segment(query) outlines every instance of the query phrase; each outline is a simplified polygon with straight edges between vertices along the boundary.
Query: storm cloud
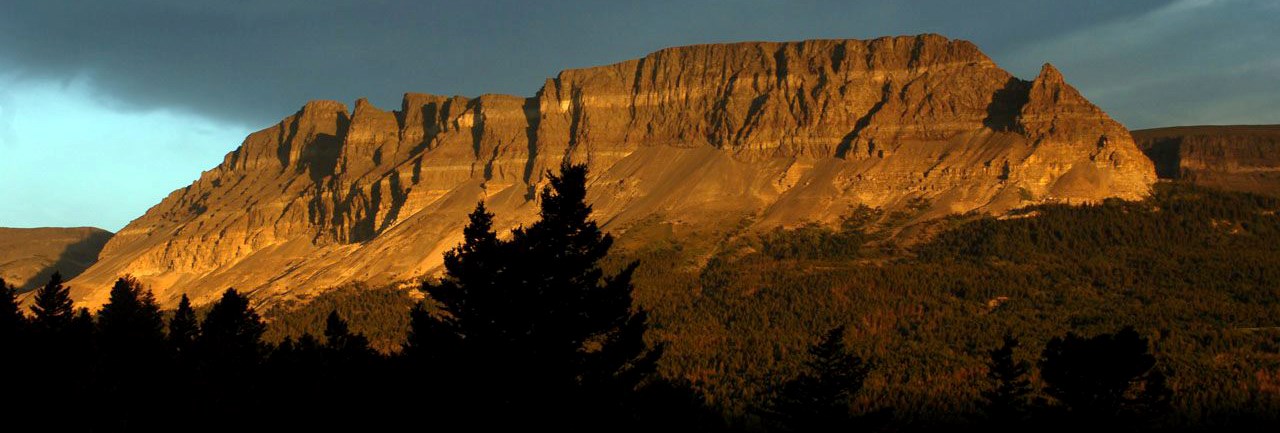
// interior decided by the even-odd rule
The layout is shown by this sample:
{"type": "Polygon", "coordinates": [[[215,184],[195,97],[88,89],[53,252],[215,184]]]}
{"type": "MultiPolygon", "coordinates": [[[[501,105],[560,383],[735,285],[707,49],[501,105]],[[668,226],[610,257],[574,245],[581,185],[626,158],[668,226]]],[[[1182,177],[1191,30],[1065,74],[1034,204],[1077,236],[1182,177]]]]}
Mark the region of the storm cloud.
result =
{"type": "Polygon", "coordinates": [[[87,80],[99,99],[116,110],[174,110],[256,128],[272,123],[312,98],[350,101],[365,95],[383,107],[396,107],[403,91],[472,95],[487,93],[531,95],[558,70],[618,62],[669,46],[748,40],[795,40],[815,38],[859,38],[931,32],[974,41],[1003,66],[1025,79],[1033,76],[1043,62],[1054,62],[1085,94],[1134,128],[1174,123],[1240,123],[1278,119],[1280,13],[1276,1],[989,1],[835,2],[795,1],[491,2],[275,1],[174,2],[158,0],[95,1],[7,1],[0,11],[0,85],[16,86],[27,80],[87,80]]]}

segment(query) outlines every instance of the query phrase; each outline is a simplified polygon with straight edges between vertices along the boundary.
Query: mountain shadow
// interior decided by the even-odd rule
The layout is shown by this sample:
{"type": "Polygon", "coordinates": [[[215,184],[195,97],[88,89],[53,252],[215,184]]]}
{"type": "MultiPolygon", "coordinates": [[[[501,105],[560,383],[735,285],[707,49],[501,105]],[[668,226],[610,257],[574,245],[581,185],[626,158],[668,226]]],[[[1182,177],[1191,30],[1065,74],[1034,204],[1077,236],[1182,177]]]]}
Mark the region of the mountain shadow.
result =
{"type": "Polygon", "coordinates": [[[0,271],[5,279],[17,284],[18,293],[31,291],[44,284],[56,270],[67,279],[74,278],[96,262],[99,253],[114,233],[99,229],[86,227],[82,228],[34,228],[28,229],[0,228],[0,271]]]}

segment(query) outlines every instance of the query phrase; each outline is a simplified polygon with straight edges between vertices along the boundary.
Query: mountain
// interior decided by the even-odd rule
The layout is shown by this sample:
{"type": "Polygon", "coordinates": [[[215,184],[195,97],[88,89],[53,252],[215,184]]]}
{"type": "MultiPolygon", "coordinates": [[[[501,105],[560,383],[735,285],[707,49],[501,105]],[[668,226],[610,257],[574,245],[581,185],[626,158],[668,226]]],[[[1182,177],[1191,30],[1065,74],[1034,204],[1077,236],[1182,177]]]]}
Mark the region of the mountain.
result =
{"type": "Polygon", "coordinates": [[[1238,125],[1234,126],[1186,126],[1139,130],[1131,132],[1139,147],[1155,162],[1158,177],[1170,179],[1183,179],[1196,184],[1234,191],[1248,192],[1280,197],[1280,125],[1238,125]]]}
{"type": "Polygon", "coordinates": [[[111,237],[112,233],[101,229],[89,227],[72,228],[0,228],[0,276],[9,284],[16,286],[20,292],[32,290],[44,284],[55,270],[60,271],[65,280],[77,276],[96,261],[99,253],[111,237]]]}
{"type": "Polygon", "coordinates": [[[276,125],[254,133],[192,185],[176,191],[119,232],[103,250],[100,261],[71,283],[77,302],[101,305],[114,278],[129,272],[154,289],[160,302],[171,306],[182,292],[203,304],[230,286],[268,303],[305,299],[326,288],[358,281],[381,284],[428,275],[439,268],[442,252],[457,244],[466,214],[482,199],[497,216],[496,227],[513,227],[535,218],[534,193],[563,161],[587,162],[591,167],[590,196],[598,220],[625,242],[644,242],[645,233],[664,232],[675,238],[710,238],[805,223],[836,224],[858,206],[921,209],[920,219],[972,211],[997,213],[1032,204],[1145,198],[1156,178],[1152,164],[1135,146],[1128,131],[1068,85],[1058,70],[1047,63],[1033,81],[1020,80],[1003,70],[971,43],[931,34],[866,40],[818,40],[787,43],[755,42],[670,48],[618,64],[562,71],[530,98],[486,94],[475,98],[406,94],[399,110],[386,112],[361,99],[352,110],[335,101],[312,101],[276,125]]]}

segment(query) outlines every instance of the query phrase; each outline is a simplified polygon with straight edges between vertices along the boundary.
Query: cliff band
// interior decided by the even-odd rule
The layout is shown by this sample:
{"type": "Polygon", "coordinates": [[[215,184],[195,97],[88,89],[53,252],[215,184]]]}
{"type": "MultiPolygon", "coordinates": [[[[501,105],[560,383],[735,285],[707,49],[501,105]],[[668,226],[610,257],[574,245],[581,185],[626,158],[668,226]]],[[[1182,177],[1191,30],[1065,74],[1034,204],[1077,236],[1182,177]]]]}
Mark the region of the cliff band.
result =
{"type": "Polygon", "coordinates": [[[892,209],[927,200],[931,216],[975,210],[996,213],[1031,204],[1143,198],[1156,178],[1152,164],[1135,145],[1128,131],[1083,97],[1049,64],[1031,82],[1012,77],[971,43],[931,34],[870,40],[821,40],[787,43],[742,43],[671,48],[618,64],[560,72],[531,98],[490,94],[474,98],[406,94],[398,111],[385,111],[359,99],[352,110],[337,101],[312,101],[276,125],[254,133],[191,186],[176,191],[112,237],[95,265],[71,282],[76,300],[91,306],[104,303],[112,280],[128,272],[150,286],[164,305],[172,305],[183,292],[202,305],[230,286],[268,302],[307,297],[317,291],[354,281],[376,284],[428,275],[438,270],[442,252],[458,243],[465,216],[479,200],[485,200],[501,227],[513,227],[536,218],[535,191],[563,160],[589,163],[593,175],[589,188],[597,219],[620,236],[640,221],[688,231],[746,224],[748,229],[835,222],[859,204],[892,209]]]}

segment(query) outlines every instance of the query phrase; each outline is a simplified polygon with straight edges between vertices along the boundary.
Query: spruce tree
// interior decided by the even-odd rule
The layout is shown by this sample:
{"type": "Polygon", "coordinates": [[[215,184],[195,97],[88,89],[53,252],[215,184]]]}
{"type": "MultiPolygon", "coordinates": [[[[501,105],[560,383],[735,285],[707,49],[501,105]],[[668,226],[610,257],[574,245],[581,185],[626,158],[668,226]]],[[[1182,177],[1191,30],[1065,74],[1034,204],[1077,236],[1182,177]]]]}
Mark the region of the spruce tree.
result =
{"type": "Polygon", "coordinates": [[[12,349],[6,353],[21,353],[14,347],[18,342],[18,338],[25,325],[26,320],[20,309],[16,299],[16,291],[0,277],[0,347],[12,349]]]}
{"type": "Polygon", "coordinates": [[[143,288],[140,282],[129,275],[118,279],[111,289],[108,302],[104,304],[98,315],[98,329],[104,357],[112,361],[137,364],[129,361],[155,360],[160,354],[164,341],[164,324],[160,309],[157,305],[151,292],[143,288]]]}
{"type": "Polygon", "coordinates": [[[192,358],[196,342],[200,333],[199,324],[195,313],[186,294],[183,294],[173,316],[169,321],[167,339],[171,350],[180,358],[192,358]]]}
{"type": "Polygon", "coordinates": [[[200,397],[207,400],[200,403],[200,407],[210,411],[213,417],[207,426],[210,430],[229,430],[241,425],[243,420],[258,416],[263,400],[270,397],[261,391],[269,383],[262,370],[266,347],[261,340],[265,326],[246,298],[233,289],[228,289],[210,309],[200,326],[201,331],[196,343],[199,372],[203,381],[207,383],[200,397]]]}
{"type": "Polygon", "coordinates": [[[808,355],[800,374],[782,385],[764,412],[767,420],[778,426],[794,432],[847,431],[870,421],[852,414],[853,397],[861,390],[864,381],[870,370],[870,366],[860,358],[853,355],[845,348],[844,338],[845,328],[841,326],[828,331],[819,342],[809,348],[808,355]]]}
{"type": "Polygon", "coordinates": [[[206,392],[207,383],[200,369],[200,360],[197,348],[197,340],[199,336],[199,324],[195,313],[187,296],[183,294],[176,309],[169,321],[164,345],[169,358],[168,368],[160,370],[152,375],[160,380],[163,398],[157,408],[152,412],[159,416],[151,421],[155,423],[176,424],[181,423],[188,424],[193,417],[202,416],[199,412],[193,411],[192,408],[204,403],[200,399],[209,397],[206,392]]]}
{"type": "MultiPolygon", "coordinates": [[[[26,362],[30,367],[24,372],[26,384],[21,385],[31,393],[26,398],[34,402],[28,406],[30,419],[57,419],[59,411],[70,410],[80,411],[86,408],[68,407],[34,403],[60,401],[68,395],[83,392],[93,378],[92,336],[94,324],[91,316],[85,308],[78,311],[73,307],[68,288],[63,284],[60,273],[54,272],[47,284],[36,291],[31,308],[32,316],[27,348],[29,355],[26,362]]],[[[79,418],[74,417],[60,427],[69,430],[82,429],[87,417],[79,418]]]]}
{"type": "Polygon", "coordinates": [[[496,276],[503,264],[499,249],[501,245],[492,229],[492,215],[481,201],[469,216],[469,224],[463,228],[464,242],[444,254],[445,277],[437,283],[424,282],[423,289],[441,307],[432,312],[422,302],[411,311],[409,332],[405,348],[406,355],[432,370],[455,369],[467,364],[461,346],[464,330],[460,328],[464,322],[473,329],[466,330],[471,339],[470,350],[477,353],[481,334],[495,334],[496,330],[480,330],[481,326],[494,324],[484,317],[491,312],[484,310],[494,304],[503,293],[497,285],[496,276]],[[445,365],[452,362],[459,365],[445,365]]]}
{"type": "Polygon", "coordinates": [[[337,364],[344,365],[366,361],[373,355],[367,338],[360,334],[353,334],[346,323],[334,309],[327,318],[324,333],[326,340],[325,346],[331,360],[337,364]]]}
{"type": "Polygon", "coordinates": [[[0,347],[5,355],[0,355],[0,371],[7,372],[15,371],[18,361],[16,354],[26,353],[24,334],[26,330],[26,319],[20,309],[16,299],[16,291],[0,277],[0,347]]]}
{"type": "Polygon", "coordinates": [[[128,275],[118,279],[111,289],[108,301],[99,312],[97,323],[97,340],[100,352],[97,374],[99,389],[114,398],[106,399],[95,407],[104,413],[98,418],[112,430],[134,430],[150,427],[146,424],[155,417],[136,410],[137,406],[158,407],[166,402],[157,400],[161,386],[160,378],[166,362],[162,316],[151,292],[143,288],[140,282],[128,275]]]}
{"type": "Polygon", "coordinates": [[[219,300],[211,308],[200,327],[201,331],[197,343],[203,359],[216,365],[241,368],[258,364],[265,353],[261,338],[266,328],[260,317],[249,304],[249,300],[233,289],[228,289],[219,300]]]}
{"type": "Polygon", "coordinates": [[[989,352],[988,374],[989,388],[981,392],[986,404],[985,413],[989,420],[995,425],[1013,425],[1025,418],[1029,395],[1033,389],[1027,375],[1030,362],[1014,360],[1014,352],[1020,343],[1013,335],[1005,334],[1002,346],[989,352]]]}
{"type": "MultiPolygon", "coordinates": [[[[73,349],[80,351],[83,355],[96,348],[95,345],[97,338],[95,322],[93,314],[86,308],[80,308],[76,310],[67,330],[67,335],[73,349]]],[[[89,359],[85,357],[83,359],[89,359]]]]}
{"type": "Polygon", "coordinates": [[[600,414],[587,409],[571,416],[567,408],[618,400],[622,393],[633,391],[654,368],[655,358],[643,341],[645,313],[633,311],[631,278],[635,263],[608,277],[599,265],[612,246],[612,237],[603,233],[590,217],[591,207],[585,203],[587,170],[585,166],[564,164],[559,175],[548,173],[550,183],[540,194],[540,221],[513,231],[510,240],[499,240],[492,228],[492,217],[481,203],[476,207],[464,232],[464,243],[445,254],[445,276],[438,282],[424,283],[423,289],[438,306],[435,312],[423,307],[414,312],[407,352],[421,361],[442,364],[444,380],[459,379],[456,390],[513,410],[523,410],[543,419],[600,414]]]}
{"type": "Polygon", "coordinates": [[[65,331],[70,325],[75,315],[69,288],[63,285],[62,277],[59,272],[54,272],[45,286],[37,289],[30,309],[33,315],[32,323],[36,331],[41,334],[41,338],[48,338],[52,335],[65,331]]]}
{"type": "Polygon", "coordinates": [[[1149,351],[1148,341],[1131,327],[1126,327],[1117,333],[1085,338],[1072,333],[1063,338],[1054,338],[1047,343],[1040,362],[1041,376],[1045,383],[1044,391],[1071,411],[1073,420],[1079,422],[1108,422],[1133,418],[1148,405],[1147,398],[1156,398],[1165,391],[1163,374],[1156,367],[1156,359],[1149,351]],[[1143,393],[1143,389],[1152,389],[1151,397],[1143,393]]]}

